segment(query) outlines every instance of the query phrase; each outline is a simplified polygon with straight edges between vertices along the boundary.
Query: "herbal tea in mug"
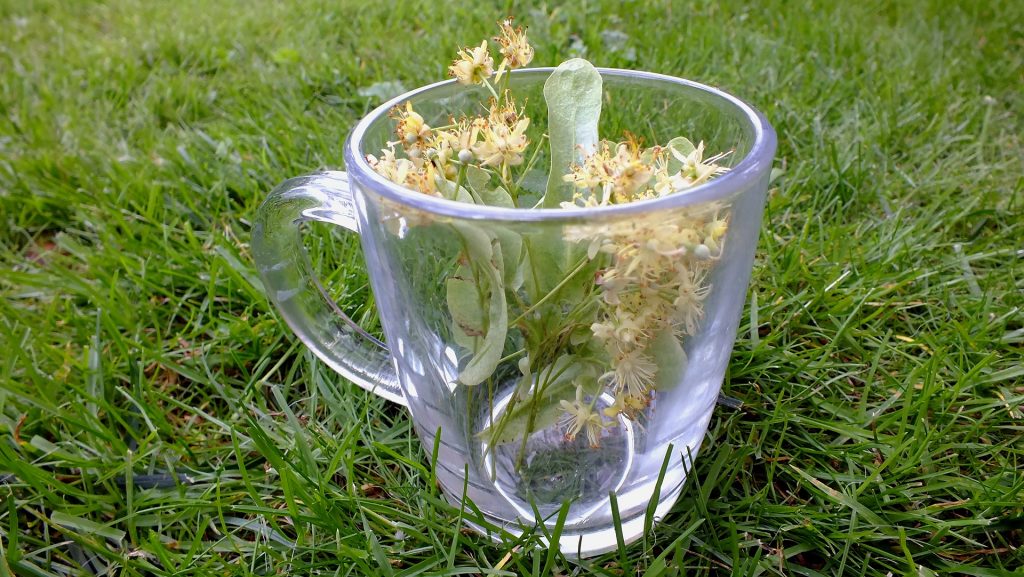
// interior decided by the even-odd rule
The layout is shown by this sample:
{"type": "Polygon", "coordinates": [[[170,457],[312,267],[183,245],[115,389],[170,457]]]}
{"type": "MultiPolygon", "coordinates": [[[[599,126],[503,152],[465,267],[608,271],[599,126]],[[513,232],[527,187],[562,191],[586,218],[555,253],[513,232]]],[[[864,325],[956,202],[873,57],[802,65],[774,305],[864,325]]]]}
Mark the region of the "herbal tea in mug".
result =
{"type": "Polygon", "coordinates": [[[378,108],[358,123],[344,146],[347,173],[329,172],[289,180],[275,190],[261,208],[254,228],[253,251],[268,294],[297,335],[327,364],[356,383],[406,405],[447,497],[457,503],[470,498],[490,523],[516,534],[539,523],[561,526],[559,546],[568,555],[593,555],[616,547],[618,529],[627,541],[641,535],[649,508],[660,518],[676,499],[706,431],[730,355],[748,283],[775,145],[774,133],[761,114],[730,95],[694,82],[646,72],[599,69],[577,58],[552,69],[526,69],[534,54],[521,30],[505,20],[496,39],[501,59],[496,67],[487,42],[462,51],[450,70],[455,79],[412,91],[378,108]],[[304,220],[331,222],[359,232],[387,343],[375,340],[339,312],[319,284],[302,249],[298,226],[304,220]]]}

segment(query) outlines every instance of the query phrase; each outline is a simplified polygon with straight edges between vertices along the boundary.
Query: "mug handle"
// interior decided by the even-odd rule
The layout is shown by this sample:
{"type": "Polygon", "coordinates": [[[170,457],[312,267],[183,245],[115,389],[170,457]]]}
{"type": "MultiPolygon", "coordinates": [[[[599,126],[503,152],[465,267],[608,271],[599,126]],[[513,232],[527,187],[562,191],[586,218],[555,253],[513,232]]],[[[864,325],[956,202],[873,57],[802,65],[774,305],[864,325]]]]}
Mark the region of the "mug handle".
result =
{"type": "Polygon", "coordinates": [[[254,259],[268,297],[300,340],[331,368],[359,386],[395,403],[406,405],[389,351],[385,344],[369,334],[343,313],[327,293],[312,269],[311,263],[301,239],[300,224],[307,221],[318,221],[338,225],[358,234],[347,174],[341,171],[327,171],[290,179],[273,190],[258,210],[253,227],[251,245],[254,259]]]}

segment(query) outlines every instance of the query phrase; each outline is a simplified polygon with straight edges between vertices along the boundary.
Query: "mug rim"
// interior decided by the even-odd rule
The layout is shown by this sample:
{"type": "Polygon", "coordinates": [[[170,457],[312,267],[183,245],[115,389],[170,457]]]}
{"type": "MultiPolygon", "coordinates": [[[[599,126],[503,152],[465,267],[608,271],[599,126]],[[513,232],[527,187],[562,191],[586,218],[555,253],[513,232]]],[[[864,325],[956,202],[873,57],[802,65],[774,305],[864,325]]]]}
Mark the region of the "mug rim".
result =
{"type": "MultiPolygon", "coordinates": [[[[775,131],[761,112],[740,99],[726,92],[704,84],[660,73],[614,68],[596,68],[602,77],[616,77],[659,81],[693,88],[730,103],[743,113],[755,133],[753,144],[742,160],[723,175],[682,192],[655,198],[621,204],[593,207],[561,208],[510,208],[487,205],[476,205],[424,194],[389,181],[371,168],[361,143],[369,127],[396,106],[412,98],[456,82],[452,79],[432,83],[404,93],[385,102],[360,119],[347,138],[344,147],[346,171],[362,185],[390,201],[435,215],[462,219],[530,222],[623,216],[675,208],[722,199],[753,186],[771,166],[777,143],[775,131]]],[[[518,75],[552,73],[556,67],[514,69],[511,74],[518,75]]]]}

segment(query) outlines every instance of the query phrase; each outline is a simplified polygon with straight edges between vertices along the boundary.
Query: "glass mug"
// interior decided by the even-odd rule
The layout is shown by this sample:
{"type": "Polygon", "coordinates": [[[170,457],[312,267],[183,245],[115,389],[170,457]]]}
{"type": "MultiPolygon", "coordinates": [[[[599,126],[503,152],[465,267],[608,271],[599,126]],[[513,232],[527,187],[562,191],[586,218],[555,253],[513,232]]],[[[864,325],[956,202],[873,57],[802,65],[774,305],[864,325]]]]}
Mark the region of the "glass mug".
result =
{"type": "MultiPolygon", "coordinates": [[[[568,556],[589,556],[615,549],[619,530],[626,543],[642,535],[649,510],[660,520],[676,501],[709,424],[732,349],[751,272],[776,142],[774,131],[760,113],[731,95],[687,80],[646,72],[599,69],[603,82],[602,135],[620,135],[627,128],[661,144],[680,134],[704,142],[708,151],[730,151],[727,173],[684,191],[649,200],[594,208],[526,209],[463,203],[423,194],[392,183],[372,170],[367,155],[377,155],[394,136],[390,110],[409,101],[430,126],[442,126],[452,117],[477,114],[488,95],[480,87],[441,82],[414,90],[378,107],[355,125],[343,148],[347,172],[329,171],[288,180],[275,189],[258,211],[252,238],[253,254],[268,295],[290,327],[317,356],[345,378],[407,408],[428,456],[436,450],[436,476],[451,503],[470,498],[488,522],[515,535],[544,523],[552,529],[564,514],[557,545],[568,556]],[[304,220],[336,224],[358,233],[387,344],[371,336],[340,312],[314,274],[303,247],[299,226],[304,220]],[[637,259],[667,232],[701,237],[651,254],[671,274],[687,278],[696,305],[624,288],[641,310],[656,308],[673,320],[656,337],[618,317],[623,305],[606,278],[627,252],[637,259]],[[579,263],[597,295],[591,336],[585,323],[571,335],[537,334],[538,310],[577,315],[580,295],[559,294],[561,283],[531,302],[530,289],[553,264],[536,255],[545,251],[579,263]],[[564,354],[541,368],[524,359],[523,348],[529,338],[551,339],[552,346],[608,346],[608,339],[643,340],[652,352],[628,373],[628,353],[608,353],[607,367],[564,354]],[[500,324],[504,332],[494,339],[469,330],[451,296],[464,282],[468,264],[489,279],[474,285],[482,300],[474,314],[488,317],[488,331],[500,324]],[[616,371],[649,378],[645,401],[623,410],[612,381],[616,371]],[[465,384],[468,366],[479,360],[475,355],[490,357],[493,373],[465,384]],[[586,407],[601,426],[573,428],[571,407],[586,407]],[[517,262],[529,261],[527,279],[516,279],[513,265],[496,272],[498,264],[517,262]],[[609,330],[602,341],[594,340],[601,323],[609,330]],[[490,341],[491,351],[474,350],[483,339],[490,341]]],[[[520,101],[543,102],[542,87],[553,69],[524,69],[511,73],[511,89],[520,101]]],[[[523,189],[543,193],[547,171],[545,166],[522,178],[523,189]]],[[[531,118],[537,131],[547,125],[542,111],[531,118]]]]}

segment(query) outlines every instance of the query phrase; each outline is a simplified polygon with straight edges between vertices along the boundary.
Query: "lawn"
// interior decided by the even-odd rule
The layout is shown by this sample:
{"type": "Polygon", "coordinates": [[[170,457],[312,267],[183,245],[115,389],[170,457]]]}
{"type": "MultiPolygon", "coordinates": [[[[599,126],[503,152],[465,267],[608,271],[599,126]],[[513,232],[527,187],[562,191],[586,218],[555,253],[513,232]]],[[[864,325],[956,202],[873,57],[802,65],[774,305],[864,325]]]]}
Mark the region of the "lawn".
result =
{"type": "MultiPolygon", "coordinates": [[[[0,511],[0,575],[683,575],[1008,575],[1024,567],[1024,6],[1018,2],[650,2],[510,3],[499,13],[485,3],[302,1],[0,0],[0,511]],[[444,504],[406,413],[337,377],[305,350],[269,307],[249,255],[250,221],[271,186],[290,176],[342,165],[341,143],[352,124],[381,100],[366,89],[385,81],[413,87],[442,78],[457,46],[488,35],[508,10],[530,27],[539,65],[554,65],[574,50],[601,66],[643,68],[723,87],[763,110],[778,131],[780,177],[770,193],[748,302],[723,392],[744,402],[740,410],[718,406],[694,472],[674,510],[643,541],[577,566],[543,549],[535,536],[496,544],[459,527],[460,511],[444,504]]],[[[307,245],[343,308],[369,327],[377,323],[356,238],[314,226],[307,245]]]]}

